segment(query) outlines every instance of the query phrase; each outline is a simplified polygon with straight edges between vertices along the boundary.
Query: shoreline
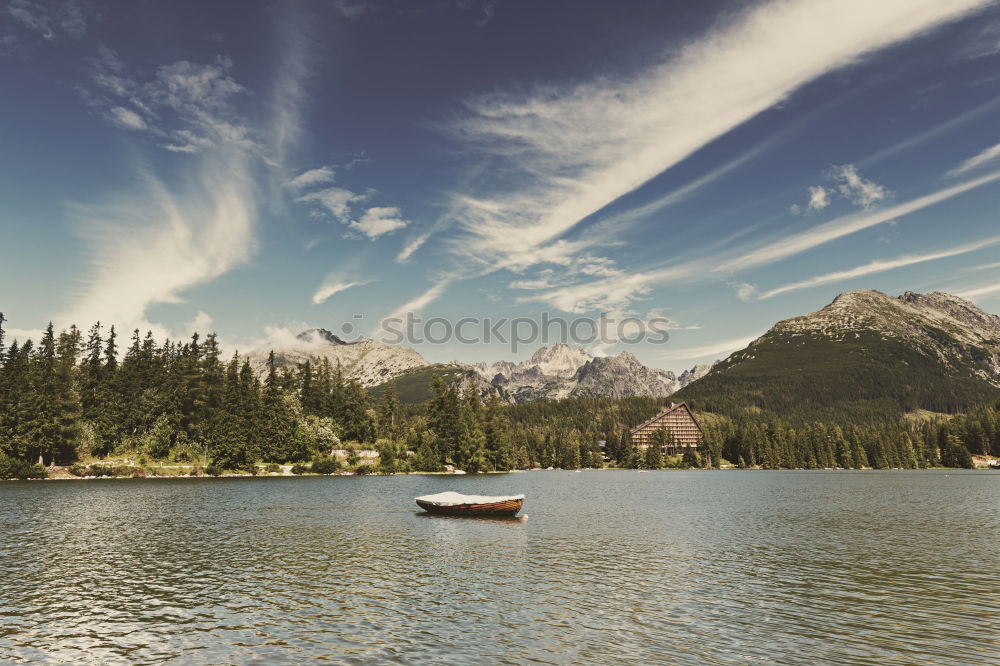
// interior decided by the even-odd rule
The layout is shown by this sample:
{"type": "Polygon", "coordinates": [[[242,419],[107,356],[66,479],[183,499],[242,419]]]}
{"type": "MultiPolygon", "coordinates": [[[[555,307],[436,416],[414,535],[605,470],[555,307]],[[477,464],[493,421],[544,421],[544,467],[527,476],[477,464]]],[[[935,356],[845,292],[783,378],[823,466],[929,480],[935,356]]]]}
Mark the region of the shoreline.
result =
{"type": "Polygon", "coordinates": [[[901,468],[873,469],[832,468],[812,469],[801,468],[791,469],[763,468],[690,468],[686,469],[664,468],[653,470],[626,468],[589,468],[573,469],[551,468],[537,468],[505,471],[493,471],[472,475],[459,471],[425,472],[397,472],[393,473],[373,472],[358,474],[351,472],[337,472],[329,474],[307,473],[303,474],[281,473],[264,473],[260,474],[238,473],[227,473],[216,475],[191,475],[187,474],[167,475],[148,474],[135,476],[128,475],[114,476],[76,476],[68,473],[68,467],[49,468],[50,476],[40,479],[0,479],[0,483],[7,482],[18,482],[127,480],[254,478],[254,479],[275,478],[350,477],[435,476],[471,477],[516,474],[535,472],[603,472],[620,471],[641,473],[660,472],[729,472],[734,471],[823,472],[949,472],[994,471],[987,467],[964,468],[932,467],[919,469],[901,468]]]}

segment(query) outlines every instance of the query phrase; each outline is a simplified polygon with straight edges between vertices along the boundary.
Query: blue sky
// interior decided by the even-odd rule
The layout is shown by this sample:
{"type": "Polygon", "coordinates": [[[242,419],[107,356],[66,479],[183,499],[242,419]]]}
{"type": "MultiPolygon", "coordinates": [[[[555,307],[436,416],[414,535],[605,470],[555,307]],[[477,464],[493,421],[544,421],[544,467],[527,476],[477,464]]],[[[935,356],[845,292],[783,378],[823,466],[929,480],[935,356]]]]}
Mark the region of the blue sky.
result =
{"type": "MultiPolygon", "coordinates": [[[[0,306],[16,336],[30,335],[50,321],[87,327],[96,320],[174,337],[215,329],[228,347],[249,348],[311,326],[378,336],[382,318],[412,312],[425,319],[538,317],[668,319],[672,330],[668,344],[604,342],[590,346],[598,354],[629,350],[647,365],[676,369],[727,355],[780,319],[818,309],[847,289],[950,291],[997,313],[1000,303],[1000,5],[976,0],[787,0],[779,2],[534,2],[501,0],[105,3],[82,0],[1,0],[0,5],[0,223],[0,306]]],[[[538,345],[466,344],[413,344],[431,361],[521,358],[538,345]]]]}

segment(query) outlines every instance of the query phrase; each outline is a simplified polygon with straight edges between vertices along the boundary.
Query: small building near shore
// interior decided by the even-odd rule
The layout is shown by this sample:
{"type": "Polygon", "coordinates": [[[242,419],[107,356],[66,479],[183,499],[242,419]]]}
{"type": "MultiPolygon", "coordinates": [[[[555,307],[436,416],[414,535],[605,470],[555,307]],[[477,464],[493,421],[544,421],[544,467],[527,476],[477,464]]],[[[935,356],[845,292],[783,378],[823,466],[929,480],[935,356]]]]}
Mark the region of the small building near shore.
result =
{"type": "Polygon", "coordinates": [[[703,431],[690,409],[685,403],[675,404],[671,405],[641,424],[631,429],[631,436],[633,444],[638,448],[644,449],[648,447],[653,440],[654,433],[663,430],[667,431],[671,436],[672,444],[665,448],[664,453],[671,454],[681,453],[688,447],[695,450],[699,448],[703,439],[703,431]]]}

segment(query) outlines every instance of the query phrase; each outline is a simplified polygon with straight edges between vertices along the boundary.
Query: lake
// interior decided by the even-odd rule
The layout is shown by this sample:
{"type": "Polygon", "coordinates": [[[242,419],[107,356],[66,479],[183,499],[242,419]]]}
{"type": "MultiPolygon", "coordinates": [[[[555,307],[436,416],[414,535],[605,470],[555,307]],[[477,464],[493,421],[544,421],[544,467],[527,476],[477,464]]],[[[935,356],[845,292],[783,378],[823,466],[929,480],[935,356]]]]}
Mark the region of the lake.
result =
{"type": "Polygon", "coordinates": [[[449,663],[741,663],[756,661],[787,663],[996,663],[1000,652],[1000,471],[661,471],[537,471],[509,475],[99,480],[0,483],[0,661],[112,663],[298,663],[322,660],[344,663],[445,661],[449,663]],[[430,517],[419,512],[412,497],[451,489],[475,494],[526,494],[525,521],[430,517]]]}

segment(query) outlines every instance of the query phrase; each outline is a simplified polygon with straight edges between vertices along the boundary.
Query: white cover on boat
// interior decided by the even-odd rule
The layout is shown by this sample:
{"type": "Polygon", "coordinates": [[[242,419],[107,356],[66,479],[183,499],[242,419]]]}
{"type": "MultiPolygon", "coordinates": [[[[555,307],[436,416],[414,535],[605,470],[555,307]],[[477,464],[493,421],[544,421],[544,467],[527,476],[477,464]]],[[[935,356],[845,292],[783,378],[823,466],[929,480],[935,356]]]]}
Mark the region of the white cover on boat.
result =
{"type": "Polygon", "coordinates": [[[487,504],[517,500],[522,500],[526,497],[523,494],[511,496],[488,496],[466,495],[451,491],[417,497],[416,500],[428,503],[437,506],[453,506],[469,504],[487,504]]]}

